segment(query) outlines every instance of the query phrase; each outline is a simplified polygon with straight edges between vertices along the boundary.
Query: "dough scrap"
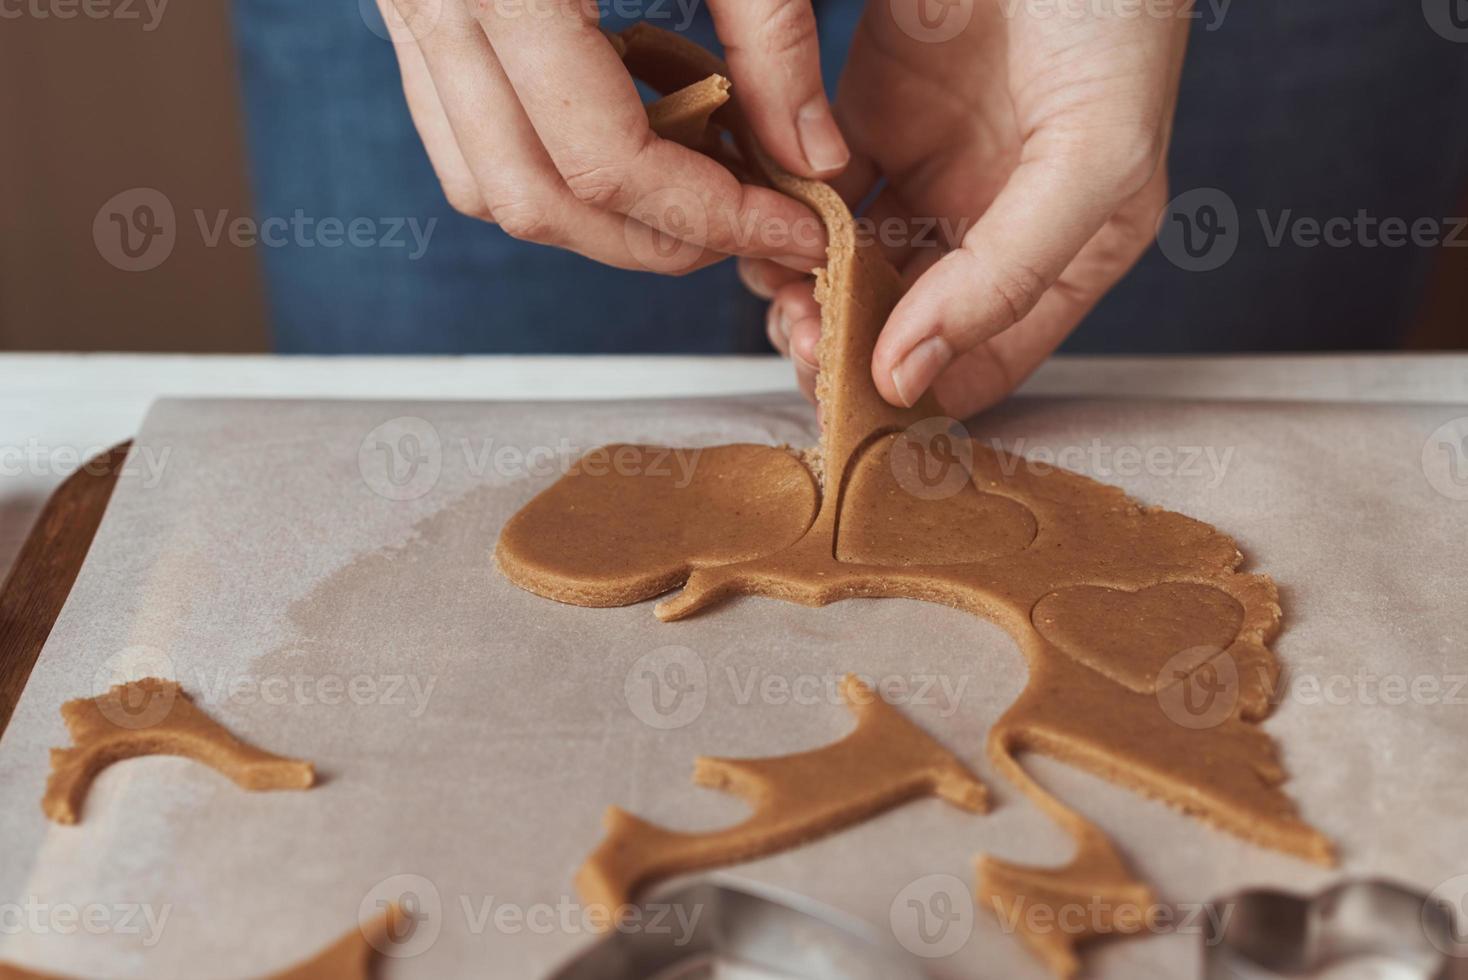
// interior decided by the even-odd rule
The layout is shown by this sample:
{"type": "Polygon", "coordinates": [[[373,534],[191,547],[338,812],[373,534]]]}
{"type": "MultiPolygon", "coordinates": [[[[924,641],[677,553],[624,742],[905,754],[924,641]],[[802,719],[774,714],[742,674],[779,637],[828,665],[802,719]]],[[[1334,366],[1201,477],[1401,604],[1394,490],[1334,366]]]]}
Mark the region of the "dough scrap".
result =
{"type": "MultiPolygon", "coordinates": [[[[404,942],[411,934],[416,922],[396,905],[392,905],[377,917],[353,929],[309,960],[296,966],[268,976],[263,980],[370,980],[374,963],[382,950],[394,944],[404,942]]],[[[42,973],[0,962],[0,980],[66,980],[59,975],[42,973]]]]}
{"type": "MultiPolygon", "coordinates": [[[[717,106],[709,118],[732,133],[750,170],[818,212],[830,236],[827,266],[816,275],[823,320],[817,393],[824,423],[819,450],[807,458],[820,494],[810,526],[791,543],[730,562],[671,558],[662,543],[683,533],[689,515],[704,513],[696,491],[675,503],[622,477],[596,481],[569,473],[508,522],[495,557],[511,582],[560,601],[585,604],[587,594],[630,603],[665,593],[686,573],[683,590],[654,608],[664,622],[684,618],[731,597],[757,595],[816,607],[855,597],[916,599],[964,609],[1009,631],[1029,664],[1028,685],[988,735],[988,752],[995,766],[1070,834],[1078,846],[1061,868],[1030,868],[986,857],[979,864],[979,895],[985,908],[1046,906],[1051,922],[1072,920],[1067,905],[1116,910],[1078,930],[1031,931],[1022,915],[1019,936],[1055,973],[1067,977],[1079,968],[1076,945],[1095,936],[1137,932],[1155,903],[1102,832],[1031,779],[1017,759],[1026,750],[1046,754],[1185,811],[1252,842],[1328,866],[1335,861],[1331,842],[1302,819],[1280,787],[1285,777],[1273,744],[1257,725],[1269,712],[1280,668],[1268,645],[1278,632],[1281,614],[1276,587],[1266,576],[1238,573],[1243,558],[1229,536],[1185,516],[1139,505],[1120,490],[1054,467],[1029,466],[1020,458],[968,438],[959,489],[946,497],[915,491],[901,476],[911,464],[902,442],[942,413],[929,396],[912,409],[893,408],[880,398],[869,375],[876,338],[903,290],[900,277],[874,249],[857,246],[851,214],[828,185],[787,175],[755,146],[734,100],[717,106]],[[580,520],[576,536],[557,533],[559,523],[594,508],[609,493],[620,500],[600,525],[580,520]],[[647,545],[625,547],[629,524],[647,545]]],[[[727,72],[717,58],[685,39],[640,24],[621,35],[625,61],[634,75],[666,93],[727,72]]],[[[771,543],[805,518],[812,505],[803,489],[771,543]]],[[[754,481],[763,506],[782,490],[773,482],[754,481]]]]}
{"type": "Polygon", "coordinates": [[[311,763],[277,756],[244,743],[202,712],[176,682],[153,677],[115,686],[96,698],[65,702],[60,711],[76,747],[51,751],[51,770],[42,802],[44,813],[56,823],[76,824],[85,797],[96,775],[117,761],[148,755],[181,755],[213,768],[244,789],[255,791],[311,788],[316,779],[311,763]]]}
{"type": "Polygon", "coordinates": [[[660,136],[706,152],[710,151],[721,138],[718,129],[710,125],[712,115],[729,100],[731,82],[720,74],[711,76],[668,95],[649,105],[647,109],[650,127],[660,136]]]}
{"type": "Polygon", "coordinates": [[[306,962],[270,976],[265,980],[371,980],[374,964],[385,950],[410,939],[417,921],[398,905],[393,904],[376,917],[347,932],[339,939],[306,962]]]}
{"type": "Polygon", "coordinates": [[[639,889],[674,875],[745,861],[781,851],[831,833],[919,796],[935,795],[970,813],[986,810],[986,789],[954,756],[854,676],[846,676],[839,687],[842,698],[857,718],[856,728],[843,739],[823,748],[787,756],[757,759],[697,759],[693,779],[698,785],[731,793],[747,801],[754,811],[745,821],[721,831],[696,835],[668,830],[611,806],[604,815],[606,837],[576,875],[577,890],[586,904],[615,911],[626,908],[639,889]]]}

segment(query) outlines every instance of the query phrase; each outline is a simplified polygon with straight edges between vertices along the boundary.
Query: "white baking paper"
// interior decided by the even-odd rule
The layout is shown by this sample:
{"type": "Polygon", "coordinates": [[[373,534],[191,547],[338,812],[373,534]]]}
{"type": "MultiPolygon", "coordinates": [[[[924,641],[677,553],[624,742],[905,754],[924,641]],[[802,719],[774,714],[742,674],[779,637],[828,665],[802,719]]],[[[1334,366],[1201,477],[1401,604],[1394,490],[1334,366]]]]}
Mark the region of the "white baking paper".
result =
{"type": "MultiPolygon", "coordinates": [[[[972,889],[977,854],[1048,865],[1066,859],[1069,840],[986,764],[984,734],[1024,686],[1024,665],[1005,633],[964,613],[905,600],[850,601],[819,610],[748,598],[683,623],[658,624],[649,604],[605,610],[561,606],[509,586],[490,561],[499,527],[581,451],[615,440],[697,447],[736,441],[801,445],[815,440],[810,409],[791,398],[561,404],[161,401],[148,417],[89,556],[0,748],[0,958],[66,975],[127,978],[238,978],[283,969],[337,939],[378,896],[416,895],[422,918],[413,955],[388,961],[384,977],[538,977],[593,940],[571,878],[601,837],[601,811],[611,803],[681,830],[713,829],[741,818],[743,804],[689,783],[695,755],[766,756],[821,746],[850,729],[832,682],[850,670],[880,681],[908,714],[973,767],[992,789],[994,811],[979,817],[924,799],[813,844],[732,869],[731,876],[810,896],[924,952],[957,950],[928,963],[935,977],[1039,978],[1045,973],[990,911],[958,902],[953,920],[914,918],[945,910],[937,892],[972,889]],[[315,762],[324,781],[310,792],[246,793],[199,764],[165,757],[122,762],[97,779],[77,827],[47,824],[39,808],[50,748],[69,744],[57,708],[130,675],[169,672],[207,712],[256,745],[315,762]],[[647,669],[672,658],[692,668],[688,700],[664,714],[648,707],[647,669]]],[[[1343,874],[1380,874],[1452,896],[1468,891],[1468,781],[1462,771],[1468,736],[1468,406],[1020,400],[973,425],[978,436],[1120,485],[1140,500],[1208,521],[1235,536],[1253,569],[1279,582],[1287,625],[1275,647],[1287,671],[1281,703],[1266,729],[1279,742],[1302,813],[1339,843],[1343,867],[1329,872],[1247,844],[1101,781],[1041,758],[1027,761],[1044,783],[1110,833],[1132,866],[1193,921],[1142,940],[1105,944],[1085,953],[1093,977],[1196,976],[1199,903],[1248,885],[1313,889],[1343,874]]]]}

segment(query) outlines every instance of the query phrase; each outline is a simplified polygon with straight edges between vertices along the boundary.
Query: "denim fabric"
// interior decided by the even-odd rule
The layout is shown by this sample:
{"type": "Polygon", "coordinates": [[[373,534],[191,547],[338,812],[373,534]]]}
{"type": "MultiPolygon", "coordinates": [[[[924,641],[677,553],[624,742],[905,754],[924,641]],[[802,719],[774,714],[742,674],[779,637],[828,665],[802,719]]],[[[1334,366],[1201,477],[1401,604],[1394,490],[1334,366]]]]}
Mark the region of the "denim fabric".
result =
{"type": "MultiPolygon", "coordinates": [[[[1201,0],[1180,101],[1171,170],[1174,194],[1197,188],[1220,188],[1237,210],[1237,251],[1220,269],[1186,272],[1155,248],[1076,333],[1068,348],[1092,351],[1268,350],[1388,347],[1396,344],[1420,297],[1432,249],[1270,245],[1279,218],[1356,216],[1444,219],[1456,212],[1468,172],[1468,128],[1460,125],[1468,94],[1468,46],[1435,33],[1415,0],[1292,0],[1280,3],[1233,2],[1218,29],[1208,30],[1220,0],[1201,0]]],[[[371,219],[369,239],[391,234],[403,246],[341,244],[292,235],[262,252],[276,347],[283,352],[447,353],[454,352],[747,352],[764,350],[763,303],[745,293],[730,262],[680,279],[613,270],[567,253],[515,241],[497,229],[449,210],[405,109],[391,44],[380,36],[374,0],[234,0],[256,209],[260,218],[371,219]],[[432,231],[420,256],[410,228],[432,231]]],[[[824,62],[832,91],[860,0],[818,0],[824,62]]],[[[682,21],[689,0],[643,0],[641,7],[682,21]]],[[[712,42],[706,13],[698,3],[689,35],[712,42]]]]}

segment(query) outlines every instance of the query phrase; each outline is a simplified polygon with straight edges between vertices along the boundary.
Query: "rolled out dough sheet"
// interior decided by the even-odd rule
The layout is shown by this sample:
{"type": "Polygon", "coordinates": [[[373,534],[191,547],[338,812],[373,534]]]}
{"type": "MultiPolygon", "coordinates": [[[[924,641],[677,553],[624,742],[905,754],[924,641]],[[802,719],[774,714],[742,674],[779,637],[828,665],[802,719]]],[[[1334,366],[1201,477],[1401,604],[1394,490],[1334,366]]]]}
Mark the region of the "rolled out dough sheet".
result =
{"type": "MultiPolygon", "coordinates": [[[[731,876],[800,892],[910,940],[906,898],[972,882],[977,853],[1033,863],[1061,863],[1067,839],[986,764],[984,734],[1023,687],[1023,662],[1001,631],[963,613],[904,600],[849,601],[819,610],[748,598],[682,623],[658,624],[648,604],[611,610],[563,607],[510,586],[489,561],[500,525],[583,451],[613,441],[696,447],[738,442],[812,444],[810,410],[790,397],[557,404],[167,401],[155,405],[136,443],[149,462],[123,477],[80,577],[0,746],[0,960],[95,978],[239,977],[267,973],[310,955],[351,927],[364,900],[418,893],[432,940],[420,954],[386,963],[385,977],[537,977],[593,938],[571,886],[575,869],[601,838],[601,810],[614,803],[658,823],[699,831],[738,820],[742,805],[689,783],[695,755],[766,756],[822,746],[850,729],[834,683],[849,670],[868,676],[989,784],[995,809],[980,817],[925,799],[817,843],[733,869],[731,876]],[[314,762],[323,784],[306,794],[245,794],[205,767],[169,757],[122,762],[97,779],[81,826],[49,826],[39,808],[50,747],[68,744],[58,706],[129,673],[172,673],[211,715],[253,745],[314,762]],[[686,702],[651,706],[645,668],[683,664],[686,702]]],[[[1279,743],[1302,814],[1338,842],[1344,867],[1331,873],[1238,841],[1158,805],[1046,760],[1029,761],[1041,780],[1109,833],[1138,872],[1186,914],[1206,899],[1255,884],[1311,890],[1341,873],[1382,874],[1428,889],[1468,872],[1468,784],[1459,773],[1468,733],[1468,499],[1439,443],[1468,437],[1468,406],[1019,400],[973,427],[978,436],[1118,485],[1137,498],[1217,525],[1281,586],[1286,626],[1275,647],[1286,670],[1280,706],[1265,727],[1279,743]]],[[[1045,974],[991,913],[951,923],[968,940],[930,966],[937,977],[1038,978],[1045,974]]],[[[1092,977],[1196,976],[1199,936],[1183,930],[1088,949],[1092,977]]]]}

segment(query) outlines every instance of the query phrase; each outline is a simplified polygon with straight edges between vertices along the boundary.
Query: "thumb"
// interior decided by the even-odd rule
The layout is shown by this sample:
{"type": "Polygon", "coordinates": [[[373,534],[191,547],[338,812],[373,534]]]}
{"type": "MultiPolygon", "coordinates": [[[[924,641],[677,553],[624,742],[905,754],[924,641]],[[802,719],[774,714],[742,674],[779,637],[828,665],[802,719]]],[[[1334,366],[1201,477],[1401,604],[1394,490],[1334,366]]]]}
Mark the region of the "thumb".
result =
{"type": "Polygon", "coordinates": [[[1161,156],[1156,140],[1145,135],[1130,140],[1108,135],[1102,143],[1036,134],[1025,145],[1022,161],[987,211],[966,234],[960,246],[923,273],[895,308],[875,346],[872,377],[884,399],[895,405],[912,406],[955,359],[1024,319],[1117,209],[1149,182],[1161,156]]]}
{"type": "Polygon", "coordinates": [[[798,175],[813,177],[827,176],[842,171],[851,156],[835,120],[822,83],[816,23],[810,0],[709,0],[715,27],[724,48],[739,101],[763,147],[785,168],[798,175]]]}

